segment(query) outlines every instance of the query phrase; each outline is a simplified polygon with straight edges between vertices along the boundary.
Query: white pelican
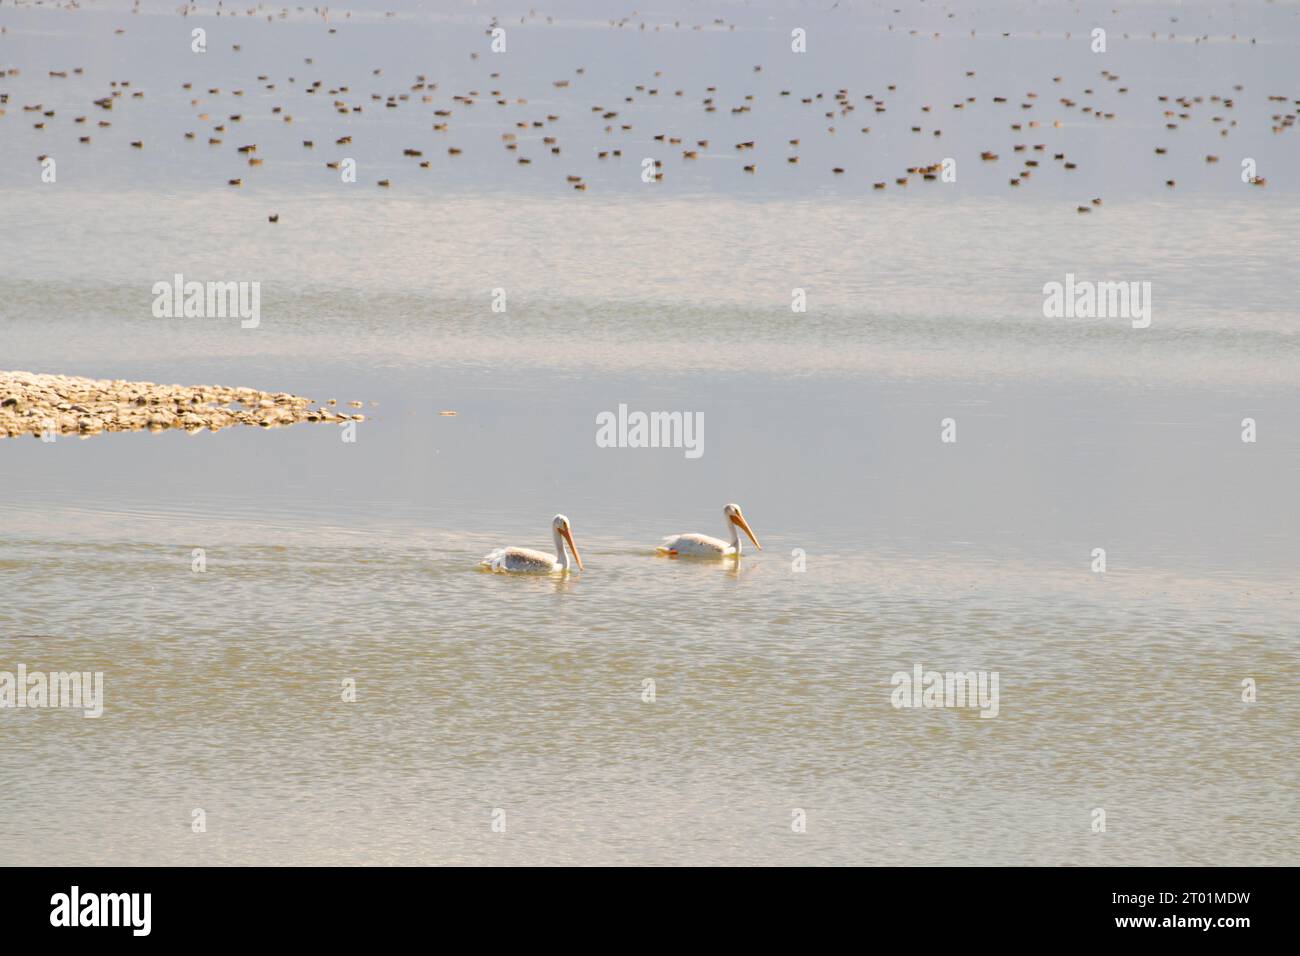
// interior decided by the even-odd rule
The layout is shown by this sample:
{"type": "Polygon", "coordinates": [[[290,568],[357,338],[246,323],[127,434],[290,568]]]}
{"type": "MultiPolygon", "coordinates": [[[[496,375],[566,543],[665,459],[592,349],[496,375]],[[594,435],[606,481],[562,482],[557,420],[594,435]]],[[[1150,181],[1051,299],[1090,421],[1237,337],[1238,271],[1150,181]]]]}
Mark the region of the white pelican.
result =
{"type": "Polygon", "coordinates": [[[737,504],[729,503],[724,506],[723,510],[730,536],[730,543],[714,537],[696,533],[686,533],[665,537],[662,545],[657,548],[658,553],[672,556],[683,556],[705,558],[739,557],[742,550],[738,529],[743,529],[758,550],[762,548],[737,504]]]}
{"type": "Polygon", "coordinates": [[[568,572],[571,568],[569,554],[565,547],[566,540],[579,570],[583,567],[581,559],[573,539],[569,519],[561,514],[557,514],[552,521],[555,555],[530,549],[510,547],[496,549],[484,557],[480,565],[496,572],[536,573],[545,574],[556,572],[568,572]]]}

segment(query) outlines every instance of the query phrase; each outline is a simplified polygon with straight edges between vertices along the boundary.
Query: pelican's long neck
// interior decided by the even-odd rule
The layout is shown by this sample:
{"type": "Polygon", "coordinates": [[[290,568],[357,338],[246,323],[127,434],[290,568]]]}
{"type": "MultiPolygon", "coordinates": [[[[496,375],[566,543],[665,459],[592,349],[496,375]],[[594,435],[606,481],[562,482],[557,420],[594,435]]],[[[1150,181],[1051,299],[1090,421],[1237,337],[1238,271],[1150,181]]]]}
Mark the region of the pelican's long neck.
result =
{"type": "Polygon", "coordinates": [[[560,565],[561,569],[566,571],[570,569],[570,556],[565,545],[563,537],[558,529],[553,528],[553,535],[556,552],[556,561],[560,565]]]}
{"type": "Polygon", "coordinates": [[[725,518],[729,530],[730,536],[730,542],[736,555],[741,555],[742,547],[738,526],[729,518],[725,518]]]}

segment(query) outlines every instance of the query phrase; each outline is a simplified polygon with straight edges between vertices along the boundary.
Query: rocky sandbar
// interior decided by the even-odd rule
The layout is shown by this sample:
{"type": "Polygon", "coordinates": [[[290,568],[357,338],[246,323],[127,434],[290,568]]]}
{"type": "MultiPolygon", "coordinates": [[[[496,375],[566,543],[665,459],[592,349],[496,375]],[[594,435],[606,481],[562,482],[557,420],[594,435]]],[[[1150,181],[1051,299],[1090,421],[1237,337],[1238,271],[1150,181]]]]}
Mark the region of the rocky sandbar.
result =
{"type": "Polygon", "coordinates": [[[267,392],[247,387],[162,385],[150,382],[86,378],[19,371],[0,371],[0,438],[57,433],[90,435],[108,431],[183,429],[191,432],[245,425],[272,427],[307,422],[331,422],[364,421],[364,415],[337,412],[334,400],[318,406],[311,399],[283,392],[267,392]]]}

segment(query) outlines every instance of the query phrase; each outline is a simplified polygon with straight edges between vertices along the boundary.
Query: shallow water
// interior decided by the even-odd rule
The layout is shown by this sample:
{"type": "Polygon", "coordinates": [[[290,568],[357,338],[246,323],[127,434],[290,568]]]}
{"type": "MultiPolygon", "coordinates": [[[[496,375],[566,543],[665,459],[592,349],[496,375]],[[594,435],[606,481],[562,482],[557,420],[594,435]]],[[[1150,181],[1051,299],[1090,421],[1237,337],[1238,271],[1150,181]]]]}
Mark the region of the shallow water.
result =
{"type": "MultiPolygon", "coordinates": [[[[369,92],[402,92],[419,71],[440,82],[437,100],[490,83],[478,10],[361,17],[331,37],[311,18],[237,21],[241,53],[221,33],[199,68],[185,44],[193,22],[227,30],[226,18],[0,8],[0,62],[20,65],[0,131],[0,236],[0,368],[266,388],[367,403],[353,443],[332,426],[0,441],[0,669],[104,671],[104,716],[54,710],[0,711],[0,863],[696,863],[1295,864],[1298,757],[1300,319],[1293,293],[1298,194],[1280,165],[1297,132],[1269,133],[1266,91],[1300,96],[1294,12],[1260,6],[1224,24],[1211,6],[1180,8],[1180,33],[1214,32],[1215,42],[1115,43],[1106,63],[1131,89],[1123,101],[1081,42],[1089,19],[1000,6],[975,36],[918,5],[890,32],[882,8],[809,23],[833,49],[786,66],[781,6],[717,10],[736,31],[609,28],[600,12],[570,4],[514,33],[502,87],[530,100],[520,111],[482,103],[455,135],[470,162],[451,164],[425,104],[370,110],[369,92]],[[1121,320],[1044,319],[1042,286],[1066,275],[1152,282],[1152,328],[1121,320]],[[262,281],[262,323],[151,317],[153,282],[186,278],[262,281]],[[1046,101],[1093,84],[1120,113],[1102,136],[1074,125],[1015,136],[987,100],[1035,88],[1046,101]],[[999,672],[999,712],[891,707],[891,675],[917,666],[999,672]],[[619,407],[703,413],[703,452],[597,447],[596,415],[619,407]],[[587,570],[569,578],[522,579],[479,572],[477,559],[500,544],[545,547],[553,513],[569,515],[587,570]],[[1162,123],[1155,93],[1228,94],[1243,83],[1230,152],[1199,107],[1167,169],[1148,153],[1162,123]],[[688,529],[723,535],[720,508],[740,501],[764,548],[726,565],[655,558],[659,536],[688,529]],[[778,90],[879,92],[894,81],[889,114],[843,120],[837,138],[870,121],[881,147],[829,143],[819,118],[778,90]],[[77,147],[70,119],[114,77],[148,94],[114,109],[114,127],[43,187],[33,156],[77,147]],[[250,92],[211,104],[259,128],[212,151],[180,139],[195,123],[179,79],[250,92]],[[590,158],[608,137],[582,111],[654,80],[687,96],[632,104],[623,171],[590,158]],[[502,128],[560,103],[565,159],[497,162],[502,128]],[[654,129],[712,138],[721,154],[643,185],[636,167],[654,129]],[[284,82],[286,60],[300,76],[352,83],[368,112],[338,122],[301,91],[254,95],[259,71],[284,82]],[[1025,140],[1080,156],[1079,183],[1056,171],[1006,190],[1011,144],[1025,140]],[[873,193],[870,181],[953,153],[959,179],[873,193]],[[364,175],[352,186],[316,178],[342,129],[353,131],[364,175]],[[945,110],[943,148],[913,149],[908,128],[927,102],[945,110]],[[756,136],[760,174],[744,177],[729,145],[756,136]],[[58,107],[55,129],[32,131],[22,102],[58,107]],[[264,144],[265,168],[250,172],[232,151],[244,139],[264,144]],[[1267,190],[1236,180],[1238,154],[1258,157],[1267,190]],[[967,81],[980,102],[953,120],[945,111],[967,81]],[[777,145],[798,134],[808,143],[791,170],[777,145]],[[418,171],[399,151],[419,142],[436,168],[418,171]],[[718,115],[698,109],[707,83],[721,86],[718,115]],[[562,181],[571,166],[592,183],[580,196],[562,181]],[[276,127],[268,107],[283,100],[296,123],[276,127]],[[88,75],[56,81],[45,72],[80,63],[88,75]],[[807,290],[808,312],[791,313],[791,289],[807,290]],[[1083,217],[1073,207],[1101,193],[1108,202],[1083,217]],[[1240,441],[1243,417],[1258,421],[1258,442],[1240,441]],[[824,168],[853,161],[852,183],[824,168]],[[748,92],[753,113],[727,114],[748,92]]],[[[1169,29],[1166,7],[1137,7],[1119,29],[1169,29]]],[[[670,6],[664,26],[713,18],[670,6]]]]}

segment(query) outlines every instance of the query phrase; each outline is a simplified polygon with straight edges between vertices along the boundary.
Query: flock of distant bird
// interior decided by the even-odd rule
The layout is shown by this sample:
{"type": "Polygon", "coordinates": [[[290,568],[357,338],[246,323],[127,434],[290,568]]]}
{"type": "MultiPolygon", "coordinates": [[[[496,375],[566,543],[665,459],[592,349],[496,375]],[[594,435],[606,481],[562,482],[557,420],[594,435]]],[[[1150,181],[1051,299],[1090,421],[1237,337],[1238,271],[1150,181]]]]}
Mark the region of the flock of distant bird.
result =
{"type": "MultiPolygon", "coordinates": [[[[396,110],[418,97],[420,104],[431,105],[431,131],[439,135],[453,134],[453,120],[469,112],[477,104],[489,100],[500,107],[527,107],[527,98],[511,98],[501,89],[468,89],[438,103],[438,84],[421,73],[400,92],[368,93],[369,102],[396,110]]],[[[1158,95],[1164,129],[1171,133],[1193,119],[1194,110],[1208,101],[1215,114],[1209,119],[1221,137],[1227,137],[1238,122],[1232,115],[1243,86],[1236,84],[1228,95],[1158,95]]],[[[897,84],[888,84],[884,94],[865,93],[855,98],[846,88],[796,97],[792,90],[781,90],[778,97],[795,99],[805,107],[830,106],[822,111],[828,137],[860,107],[874,115],[888,112],[888,95],[897,92],[897,84]]],[[[532,159],[521,152],[521,137],[540,134],[540,138],[527,141],[557,157],[563,149],[553,129],[561,116],[550,112],[515,120],[501,135],[501,143],[520,166],[532,165],[532,159]]],[[[650,81],[625,92],[618,108],[596,102],[585,108],[609,136],[627,135],[630,142],[641,143],[641,133],[619,113],[641,98],[648,100],[668,93],[659,86],[663,73],[657,70],[650,81]]],[[[245,118],[243,110],[213,117],[213,107],[203,105],[224,95],[215,85],[189,101],[198,122],[210,124],[206,132],[185,130],[184,139],[194,141],[204,138],[209,146],[221,147],[245,118]]],[[[345,84],[329,85],[317,78],[299,86],[294,76],[287,76],[287,85],[312,98],[325,91],[334,112],[343,117],[363,112],[366,103],[345,84]]],[[[1016,154],[1024,154],[1023,165],[1008,178],[1009,188],[1021,187],[1049,167],[1041,164],[1049,151],[1047,143],[1016,142],[1009,147],[1016,154]]],[[[704,138],[651,131],[652,141],[679,149],[681,162],[693,162],[708,153],[717,131],[704,138]]],[[[1040,120],[1031,116],[1041,112],[1038,92],[1030,90],[1017,98],[1021,119],[1008,124],[1012,132],[1023,135],[1046,125],[1058,129],[1064,125],[1062,119],[1040,120]]],[[[943,162],[912,165],[889,178],[870,182],[872,190],[906,186],[914,179],[930,182],[943,177],[943,162]]],[[[701,123],[724,107],[734,116],[753,111],[757,95],[748,94],[736,105],[720,107],[717,85],[708,85],[700,98],[701,123]]],[[[124,98],[144,99],[144,91],[132,88],[131,80],[111,80],[107,94],[90,101],[102,116],[114,112],[115,103],[124,98]]],[[[1077,115],[1104,121],[1115,120],[1116,113],[1070,96],[1059,96],[1055,102],[1063,116],[1077,110],[1077,115]]],[[[1272,132],[1281,134],[1294,128],[1299,99],[1273,93],[1268,100],[1287,105],[1272,115],[1272,132]]],[[[251,171],[265,163],[258,143],[238,143],[235,153],[251,171]]],[[[37,130],[45,130],[57,113],[40,102],[22,105],[23,113],[39,114],[32,125],[37,130]]],[[[744,154],[756,148],[753,139],[734,143],[728,150],[741,159],[742,173],[757,174],[757,162],[743,163],[744,154]]],[[[403,148],[402,155],[426,169],[432,165],[425,155],[428,145],[403,148]]],[[[787,139],[786,165],[800,165],[800,137],[787,139]]],[[[586,191],[589,185],[582,173],[568,172],[563,181],[575,191],[586,191]]],[[[1051,150],[1051,161],[1067,172],[1078,167],[1063,151],[1051,150]]],[[[593,150],[597,161],[621,158],[627,146],[593,150]]],[[[1117,75],[1103,68],[1099,75],[1121,95],[1129,94],[1117,75]]],[[[964,96],[951,104],[951,110],[965,110],[978,104],[977,96],[964,96]]],[[[279,83],[266,74],[257,74],[256,81],[267,92],[277,91],[279,83]]],[[[295,118],[281,105],[271,106],[270,113],[287,125],[295,118]]],[[[656,180],[663,180],[665,167],[663,159],[653,159],[653,168],[646,171],[656,180]]],[[[981,162],[998,163],[1001,154],[991,148],[979,152],[981,162]]],[[[1103,204],[1099,196],[1076,208],[1083,214],[1103,204]]],[[[5,115],[11,94],[0,89],[0,119],[5,115]]],[[[352,133],[332,138],[335,148],[352,144],[352,133]]],[[[572,79],[553,80],[555,91],[570,90],[572,79]]],[[[925,123],[908,121],[911,134],[926,133],[925,123]]],[[[20,75],[17,69],[0,69],[0,82],[20,75]]],[[[75,116],[72,123],[84,127],[91,123],[88,114],[75,116]]],[[[452,157],[463,155],[462,146],[448,145],[445,152],[452,157]]],[[[244,182],[243,175],[226,178],[228,186],[241,187],[244,182]]],[[[48,70],[51,78],[67,78],[68,69],[48,70]]],[[[1011,97],[992,96],[994,106],[1009,105],[1011,97]]],[[[920,106],[921,121],[933,114],[932,105],[920,106]]],[[[837,164],[829,170],[836,176],[846,175],[848,168],[837,164]]],[[[244,89],[231,89],[228,95],[237,101],[245,95],[244,89]]],[[[1095,95],[1091,86],[1075,96],[1085,100],[1095,95]]],[[[315,149],[315,139],[302,139],[302,149],[315,149]]],[[[495,86],[502,74],[491,71],[486,78],[495,86]]],[[[339,170],[341,160],[325,161],[325,168],[339,170]]],[[[1155,155],[1168,155],[1170,146],[1155,146],[1155,155]]],[[[393,186],[389,177],[375,182],[381,189],[393,186]]],[[[943,136],[942,128],[928,128],[932,139],[943,136]]],[[[97,118],[98,128],[111,127],[111,119],[97,118]]],[[[91,134],[78,135],[80,144],[91,144],[91,134]]],[[[686,90],[673,89],[671,97],[686,98],[686,90]]],[[[620,28],[632,22],[627,18],[609,23],[620,28]]],[[[498,24],[494,19],[485,33],[491,38],[498,24]]],[[[131,148],[144,149],[143,140],[130,140],[131,148]]],[[[183,82],[182,89],[194,93],[194,82],[183,82]]],[[[1205,163],[1218,163],[1218,155],[1208,154],[1205,163]]],[[[188,5],[181,10],[185,16],[199,8],[188,5]]],[[[859,126],[860,134],[871,134],[872,126],[859,126]]],[[[480,59],[480,51],[468,51],[471,59],[480,59]]],[[[83,75],[84,67],[71,69],[72,75],[83,75]]],[[[1256,178],[1253,185],[1266,186],[1266,179],[1256,178]]],[[[577,67],[575,77],[583,77],[586,69],[577,67]]],[[[723,21],[714,20],[710,27],[726,26],[723,21]]],[[[1052,83],[1063,84],[1062,76],[1053,76],[1052,83]]],[[[279,216],[273,213],[267,219],[277,223],[279,216]]],[[[304,64],[311,67],[314,58],[307,57],[304,64]]],[[[336,34],[338,27],[329,26],[329,34],[336,34]]],[[[328,21],[328,11],[316,9],[328,21]]],[[[382,76],[382,69],[374,69],[373,76],[382,76]]],[[[973,78],[976,71],[968,70],[965,77],[973,78]]],[[[1175,188],[1172,177],[1164,185],[1175,188]]]]}

